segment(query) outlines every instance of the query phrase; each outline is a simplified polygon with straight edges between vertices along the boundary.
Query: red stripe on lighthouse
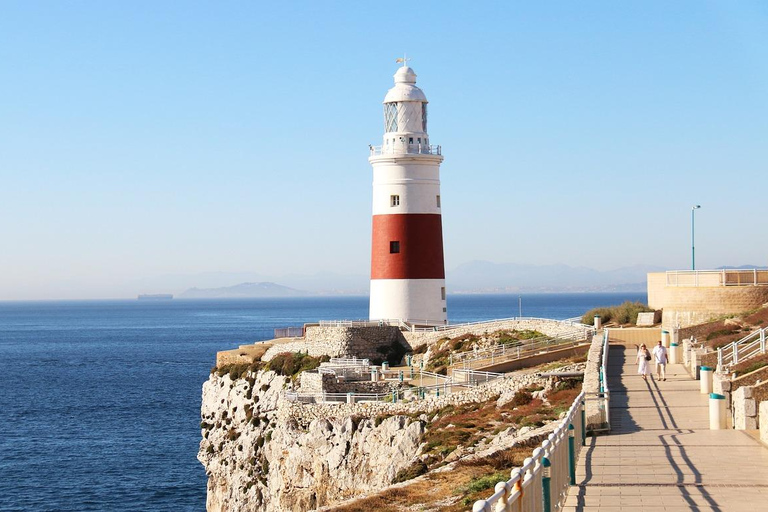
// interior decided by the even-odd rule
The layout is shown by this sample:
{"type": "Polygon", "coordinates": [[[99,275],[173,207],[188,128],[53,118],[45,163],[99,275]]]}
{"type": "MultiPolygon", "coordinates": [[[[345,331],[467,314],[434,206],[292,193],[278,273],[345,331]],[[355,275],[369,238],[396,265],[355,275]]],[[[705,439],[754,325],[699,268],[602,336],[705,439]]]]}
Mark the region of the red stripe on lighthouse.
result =
{"type": "Polygon", "coordinates": [[[396,215],[373,215],[373,225],[371,279],[445,279],[443,251],[441,218],[440,214],[398,214],[396,215]],[[390,245],[391,241],[399,241],[400,253],[390,253],[390,245]]]}

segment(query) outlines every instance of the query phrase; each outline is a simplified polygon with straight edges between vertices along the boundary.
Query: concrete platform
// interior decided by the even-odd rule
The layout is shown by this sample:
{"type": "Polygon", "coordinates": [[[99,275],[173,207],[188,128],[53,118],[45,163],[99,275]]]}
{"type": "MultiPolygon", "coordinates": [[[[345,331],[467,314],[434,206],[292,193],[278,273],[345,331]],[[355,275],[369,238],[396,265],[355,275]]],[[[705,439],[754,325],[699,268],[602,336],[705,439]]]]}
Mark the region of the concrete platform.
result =
{"type": "Polygon", "coordinates": [[[668,365],[667,380],[659,382],[654,377],[645,382],[637,373],[634,347],[611,345],[608,374],[608,380],[612,398],[610,407],[612,428],[610,435],[588,438],[577,465],[576,486],[571,487],[563,510],[567,512],[586,511],[716,511],[731,512],[768,510],[768,450],[746,432],[734,430],[710,431],[708,416],[708,395],[699,394],[699,381],[692,380],[681,365],[668,365]]]}

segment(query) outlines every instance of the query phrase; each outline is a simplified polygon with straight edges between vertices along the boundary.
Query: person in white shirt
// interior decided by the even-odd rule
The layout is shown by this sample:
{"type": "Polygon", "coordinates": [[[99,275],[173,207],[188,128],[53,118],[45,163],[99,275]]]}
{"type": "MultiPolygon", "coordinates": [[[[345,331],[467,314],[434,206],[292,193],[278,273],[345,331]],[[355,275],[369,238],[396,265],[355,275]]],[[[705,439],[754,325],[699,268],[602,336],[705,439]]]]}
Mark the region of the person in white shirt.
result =
{"type": "Polygon", "coordinates": [[[657,345],[652,351],[656,364],[656,368],[657,380],[666,380],[665,369],[668,359],[667,354],[667,350],[662,344],[661,340],[659,340],[657,345]]]}

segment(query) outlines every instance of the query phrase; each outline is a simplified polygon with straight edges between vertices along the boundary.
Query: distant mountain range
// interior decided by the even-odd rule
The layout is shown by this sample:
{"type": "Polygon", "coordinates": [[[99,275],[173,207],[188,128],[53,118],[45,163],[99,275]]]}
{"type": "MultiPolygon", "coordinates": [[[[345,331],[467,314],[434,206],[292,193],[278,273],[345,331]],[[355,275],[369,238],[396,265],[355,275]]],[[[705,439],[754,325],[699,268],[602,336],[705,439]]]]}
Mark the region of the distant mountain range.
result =
{"type": "MultiPolygon", "coordinates": [[[[592,292],[646,292],[647,272],[665,272],[665,267],[647,265],[634,265],[606,271],[601,271],[587,267],[574,267],[566,265],[539,265],[472,261],[447,271],[446,278],[449,293],[592,292]]],[[[272,276],[255,273],[217,273],[211,272],[192,275],[169,275],[143,280],[139,293],[154,292],[175,292],[178,298],[218,298],[293,297],[317,295],[367,295],[369,291],[369,279],[367,275],[354,274],[319,273],[311,275],[291,274],[272,276]]],[[[743,265],[739,266],[723,266],[718,269],[764,269],[768,267],[743,265]]]]}
{"type": "Polygon", "coordinates": [[[197,288],[192,288],[179,295],[180,298],[250,298],[283,297],[293,297],[310,295],[304,291],[298,290],[270,282],[261,282],[259,283],[243,283],[232,286],[216,288],[209,288],[205,289],[197,288]]]}

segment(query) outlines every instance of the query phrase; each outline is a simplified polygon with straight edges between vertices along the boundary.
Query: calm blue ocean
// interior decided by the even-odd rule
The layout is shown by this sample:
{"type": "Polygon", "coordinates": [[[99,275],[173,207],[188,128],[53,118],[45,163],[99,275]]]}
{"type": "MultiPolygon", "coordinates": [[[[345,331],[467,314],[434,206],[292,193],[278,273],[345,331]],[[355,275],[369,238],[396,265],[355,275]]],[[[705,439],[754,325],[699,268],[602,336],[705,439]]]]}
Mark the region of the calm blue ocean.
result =
{"type": "MultiPolygon", "coordinates": [[[[0,302],[0,359],[3,365],[0,395],[3,428],[0,437],[0,511],[205,511],[206,476],[196,457],[200,435],[199,418],[201,387],[208,375],[217,351],[272,337],[274,327],[296,326],[321,319],[366,319],[368,302],[366,297],[229,300],[0,302]]],[[[633,300],[646,301],[645,294],[554,294],[522,295],[522,315],[560,319],[578,316],[590,308],[633,300]]],[[[465,295],[448,297],[449,315],[452,323],[518,316],[518,295],[465,295]]]]}

